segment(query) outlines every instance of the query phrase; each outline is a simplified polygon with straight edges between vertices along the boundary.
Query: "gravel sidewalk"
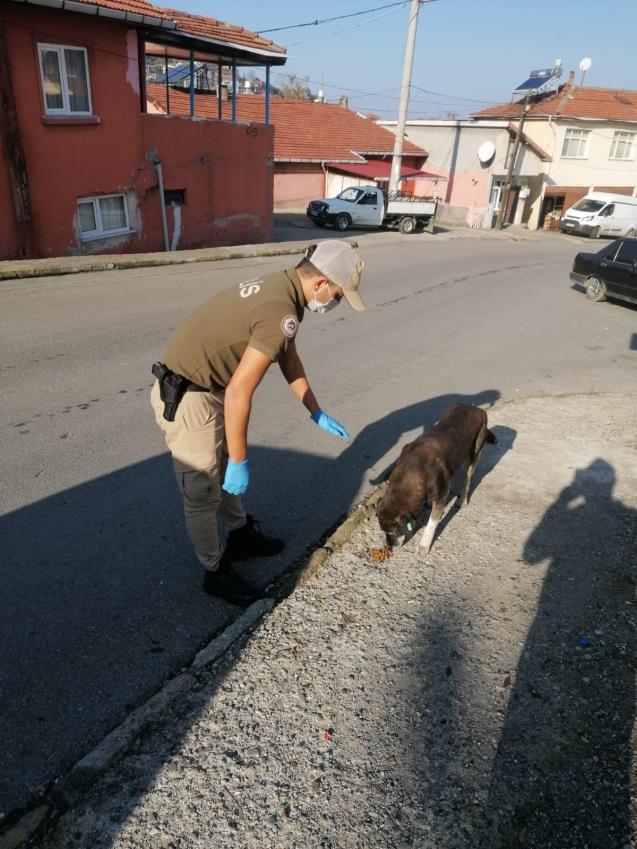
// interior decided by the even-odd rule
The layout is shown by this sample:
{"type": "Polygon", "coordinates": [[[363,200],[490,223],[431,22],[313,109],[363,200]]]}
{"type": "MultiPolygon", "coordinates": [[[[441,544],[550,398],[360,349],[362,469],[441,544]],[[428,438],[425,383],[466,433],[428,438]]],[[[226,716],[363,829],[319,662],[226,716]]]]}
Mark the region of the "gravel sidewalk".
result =
{"type": "Polygon", "coordinates": [[[93,789],[88,799],[61,819],[42,847],[49,849],[159,849],[164,846],[185,849],[476,849],[620,849],[632,845],[633,825],[636,611],[637,432],[634,397],[607,395],[520,399],[488,411],[500,445],[486,447],[474,479],[475,493],[466,511],[449,510],[427,561],[418,562],[415,538],[380,566],[369,558],[369,548],[384,544],[375,519],[361,523],[347,544],[211,669],[207,684],[180,700],[93,789]]]}

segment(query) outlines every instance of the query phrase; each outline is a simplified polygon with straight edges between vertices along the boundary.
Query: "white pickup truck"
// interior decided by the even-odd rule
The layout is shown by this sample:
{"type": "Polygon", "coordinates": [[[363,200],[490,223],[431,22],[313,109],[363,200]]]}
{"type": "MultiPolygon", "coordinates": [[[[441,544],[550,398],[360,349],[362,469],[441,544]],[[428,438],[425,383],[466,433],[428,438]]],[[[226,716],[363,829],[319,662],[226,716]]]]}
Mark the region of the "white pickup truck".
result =
{"type": "Polygon", "coordinates": [[[307,207],[307,215],[319,228],[331,223],[337,230],[344,231],[352,227],[379,227],[383,225],[397,228],[403,233],[408,234],[420,230],[433,231],[437,203],[434,199],[417,197],[410,194],[390,193],[386,196],[378,186],[369,185],[365,186],[352,186],[342,191],[337,197],[312,200],[307,207]]]}

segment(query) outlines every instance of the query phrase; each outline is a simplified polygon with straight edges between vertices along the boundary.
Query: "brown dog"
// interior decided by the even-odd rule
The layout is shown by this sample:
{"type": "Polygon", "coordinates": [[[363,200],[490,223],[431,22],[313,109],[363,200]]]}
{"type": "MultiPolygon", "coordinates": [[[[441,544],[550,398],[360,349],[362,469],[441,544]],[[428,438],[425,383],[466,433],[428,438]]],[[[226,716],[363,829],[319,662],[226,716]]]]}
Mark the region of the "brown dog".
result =
{"type": "Polygon", "coordinates": [[[456,403],[449,406],[439,421],[419,438],[404,447],[389,480],[387,489],[377,507],[377,515],[381,529],[385,532],[388,546],[402,545],[416,525],[416,520],[425,502],[431,505],[431,514],[419,544],[421,554],[427,554],[430,550],[438,523],[442,517],[449,493],[450,481],[464,461],[468,461],[463,489],[456,502],[457,507],[467,506],[471,478],[485,442],[498,443],[497,437],[487,428],[487,414],[476,406],[456,403]]]}

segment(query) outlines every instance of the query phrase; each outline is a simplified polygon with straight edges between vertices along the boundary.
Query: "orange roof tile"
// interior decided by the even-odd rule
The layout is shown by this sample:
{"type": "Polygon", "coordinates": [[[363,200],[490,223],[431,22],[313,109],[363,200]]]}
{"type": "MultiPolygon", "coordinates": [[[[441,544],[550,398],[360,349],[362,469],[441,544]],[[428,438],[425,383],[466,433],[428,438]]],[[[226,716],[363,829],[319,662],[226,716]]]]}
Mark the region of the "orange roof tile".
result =
{"type": "Polygon", "coordinates": [[[176,31],[186,34],[233,44],[248,49],[265,50],[272,53],[285,54],[285,50],[270,40],[242,27],[222,22],[215,19],[154,5],[146,0],[75,0],[78,2],[137,15],[142,15],[176,22],[176,31]]]}
{"type": "MultiPolygon", "coordinates": [[[[637,122],[637,91],[616,89],[585,87],[574,87],[567,83],[553,93],[537,99],[532,104],[527,114],[527,118],[541,118],[551,116],[557,116],[569,118],[587,118],[631,122],[637,122]]],[[[523,101],[519,100],[512,103],[499,105],[480,110],[472,114],[472,118],[519,118],[523,101]]]]}
{"type": "Polygon", "coordinates": [[[270,40],[242,27],[226,23],[213,19],[176,10],[161,8],[162,16],[171,18],[176,21],[178,31],[193,35],[238,45],[250,49],[259,49],[282,54],[286,51],[270,40]]]}
{"type": "MultiPolygon", "coordinates": [[[[275,127],[275,160],[298,160],[360,162],[367,155],[392,155],[395,135],[367,118],[340,105],[283,99],[273,96],[270,101],[270,121],[275,127]]],[[[237,95],[237,120],[253,123],[264,123],[265,97],[258,95],[237,95]]],[[[208,94],[195,94],[195,116],[215,119],[218,117],[216,96],[208,94]]],[[[189,115],[189,92],[170,88],[170,114],[189,115]]],[[[166,112],[166,90],[164,85],[147,84],[148,98],[157,106],[166,112]]],[[[404,154],[425,158],[427,152],[406,139],[404,146],[404,154]]],[[[223,119],[231,118],[231,101],[222,101],[223,119]]]]}

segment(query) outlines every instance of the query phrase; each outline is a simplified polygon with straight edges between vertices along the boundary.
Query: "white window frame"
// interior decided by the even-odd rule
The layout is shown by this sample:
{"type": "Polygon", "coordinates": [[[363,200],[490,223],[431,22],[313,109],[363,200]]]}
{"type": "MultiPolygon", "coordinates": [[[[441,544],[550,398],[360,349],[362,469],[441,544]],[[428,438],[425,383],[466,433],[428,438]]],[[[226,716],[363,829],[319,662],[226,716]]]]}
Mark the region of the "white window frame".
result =
{"type": "Polygon", "coordinates": [[[131,232],[130,223],[126,200],[126,196],[122,193],[116,193],[112,194],[79,198],[77,199],[78,219],[78,228],[81,241],[86,241],[124,234],[131,232]],[[123,204],[126,222],[125,227],[109,230],[104,230],[102,226],[102,221],[99,201],[104,199],[115,198],[123,198],[123,204]],[[92,203],[95,220],[97,226],[95,230],[89,231],[82,231],[81,228],[79,214],[79,205],[83,203],[92,203]]]}
{"type": "Polygon", "coordinates": [[[562,146],[561,158],[566,159],[587,159],[588,157],[589,140],[590,136],[590,130],[574,127],[566,128],[562,146]],[[568,154],[564,152],[568,141],[575,141],[568,135],[576,133],[580,134],[579,145],[580,153],[576,155],[568,154]],[[581,146],[582,142],[584,143],[583,150],[581,146]]]}
{"type": "Polygon", "coordinates": [[[614,132],[610,150],[609,159],[620,161],[629,161],[635,159],[635,138],[636,134],[634,132],[618,130],[614,132]],[[628,156],[617,156],[617,147],[618,143],[630,144],[628,156]]]}
{"type": "Polygon", "coordinates": [[[87,48],[76,45],[68,45],[44,43],[37,43],[41,83],[43,95],[45,114],[49,116],[93,116],[93,111],[88,56],[87,48]],[[89,111],[78,111],[70,109],[69,93],[65,57],[64,53],[66,49],[84,52],[84,57],[89,105],[89,111]],[[57,52],[62,92],[63,104],[62,108],[52,108],[47,106],[43,61],[43,51],[57,52]]]}

